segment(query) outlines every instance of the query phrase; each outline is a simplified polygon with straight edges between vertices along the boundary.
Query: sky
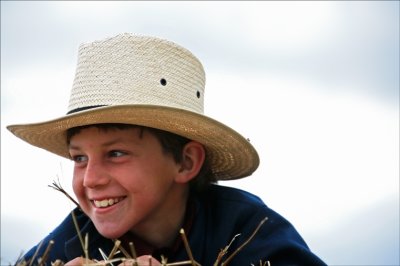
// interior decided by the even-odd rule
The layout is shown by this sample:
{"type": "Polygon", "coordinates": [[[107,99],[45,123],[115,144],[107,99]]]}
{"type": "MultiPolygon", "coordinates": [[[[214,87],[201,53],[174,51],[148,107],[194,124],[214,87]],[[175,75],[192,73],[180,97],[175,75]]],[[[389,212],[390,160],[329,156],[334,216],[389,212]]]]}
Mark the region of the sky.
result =
{"type": "Polygon", "coordinates": [[[203,64],[206,73],[205,114],[233,128],[250,140],[258,151],[261,159],[260,167],[252,176],[236,181],[228,181],[221,184],[245,189],[261,197],[269,207],[283,215],[295,226],[312,250],[330,265],[399,265],[399,82],[399,1],[232,1],[159,1],[86,1],[1,1],[1,265],[13,263],[20,254],[36,244],[61,222],[74,206],[65,196],[47,186],[57,179],[71,195],[72,163],[21,141],[6,130],[5,125],[43,121],[65,115],[76,67],[78,47],[81,43],[101,39],[125,32],[161,37],[176,42],[193,52],[203,64]]]}

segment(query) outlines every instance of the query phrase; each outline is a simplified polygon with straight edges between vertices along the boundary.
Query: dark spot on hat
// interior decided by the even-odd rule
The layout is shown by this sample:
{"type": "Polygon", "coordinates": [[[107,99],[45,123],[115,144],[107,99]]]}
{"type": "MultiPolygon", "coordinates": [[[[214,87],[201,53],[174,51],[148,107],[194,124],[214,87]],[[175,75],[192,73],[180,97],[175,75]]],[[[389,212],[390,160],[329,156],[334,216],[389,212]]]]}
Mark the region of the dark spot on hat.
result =
{"type": "Polygon", "coordinates": [[[166,79],[162,78],[160,81],[160,83],[162,86],[166,86],[167,82],[166,79]]]}
{"type": "Polygon", "coordinates": [[[200,92],[198,90],[196,94],[197,98],[200,98],[200,92]]]}

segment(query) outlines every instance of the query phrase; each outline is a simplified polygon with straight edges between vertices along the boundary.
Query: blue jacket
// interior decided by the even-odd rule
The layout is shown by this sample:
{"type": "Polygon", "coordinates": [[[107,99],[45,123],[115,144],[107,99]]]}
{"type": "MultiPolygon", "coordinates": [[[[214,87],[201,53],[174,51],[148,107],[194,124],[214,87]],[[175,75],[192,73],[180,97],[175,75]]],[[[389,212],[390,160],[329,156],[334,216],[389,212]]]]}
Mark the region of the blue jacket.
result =
{"type": "MultiPolygon", "coordinates": [[[[228,265],[232,266],[261,265],[260,261],[265,262],[269,261],[271,266],[286,265],[327,265],[312,252],[292,225],[280,215],[267,207],[259,197],[238,189],[216,185],[211,185],[203,195],[191,196],[194,208],[194,218],[187,235],[189,246],[195,260],[203,266],[212,266],[216,260],[219,252],[231,243],[227,253],[222,260],[223,261],[248,239],[250,240],[233,258],[228,265]],[[264,218],[268,218],[252,238],[249,238],[264,218]]],[[[47,259],[48,266],[57,259],[67,262],[79,256],[85,256],[73,222],[72,216],[68,215],[66,219],[51,233],[44,239],[36,258],[42,257],[49,241],[53,240],[54,244],[47,259]]],[[[77,208],[74,210],[82,236],[89,235],[89,257],[93,259],[102,260],[99,248],[107,255],[111,252],[114,242],[101,236],[97,231],[89,218],[77,208]]],[[[182,242],[173,254],[163,255],[168,258],[168,262],[184,261],[189,259],[187,252],[182,242]]],[[[23,258],[28,261],[36,251],[37,247],[33,247],[23,258]]]]}

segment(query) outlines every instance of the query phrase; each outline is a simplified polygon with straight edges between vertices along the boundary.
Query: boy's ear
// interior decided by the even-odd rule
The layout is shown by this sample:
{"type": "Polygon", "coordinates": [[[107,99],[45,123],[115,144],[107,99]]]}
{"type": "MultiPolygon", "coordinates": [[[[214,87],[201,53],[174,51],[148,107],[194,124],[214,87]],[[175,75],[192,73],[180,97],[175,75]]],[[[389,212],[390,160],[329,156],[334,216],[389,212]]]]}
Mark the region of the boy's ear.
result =
{"type": "Polygon", "coordinates": [[[197,175],[203,165],[205,158],[205,149],[203,145],[198,142],[194,141],[189,141],[184,147],[182,151],[182,162],[180,163],[181,167],[177,176],[175,180],[179,183],[187,183],[197,175]]]}

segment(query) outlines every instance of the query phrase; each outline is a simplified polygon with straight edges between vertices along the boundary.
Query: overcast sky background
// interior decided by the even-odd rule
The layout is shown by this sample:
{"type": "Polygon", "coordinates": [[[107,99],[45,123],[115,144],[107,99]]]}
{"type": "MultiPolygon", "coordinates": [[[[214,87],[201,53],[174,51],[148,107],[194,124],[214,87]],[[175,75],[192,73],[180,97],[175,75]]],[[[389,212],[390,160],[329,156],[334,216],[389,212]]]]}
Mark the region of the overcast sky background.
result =
{"type": "Polygon", "coordinates": [[[235,129],[249,139],[259,151],[261,162],[259,169],[250,177],[222,184],[244,188],[258,195],[272,208],[290,220],[303,236],[311,249],[330,265],[399,265],[399,1],[326,1],[296,2],[284,1],[161,2],[29,1],[1,1],[1,265],[14,262],[21,252],[29,249],[60,223],[74,206],[66,197],[48,187],[57,177],[71,196],[71,162],[29,145],[11,135],[4,127],[9,124],[43,121],[61,116],[66,112],[75,69],[79,44],[127,32],[157,36],[171,40],[191,50],[203,63],[206,73],[205,113],[235,129]]]}

